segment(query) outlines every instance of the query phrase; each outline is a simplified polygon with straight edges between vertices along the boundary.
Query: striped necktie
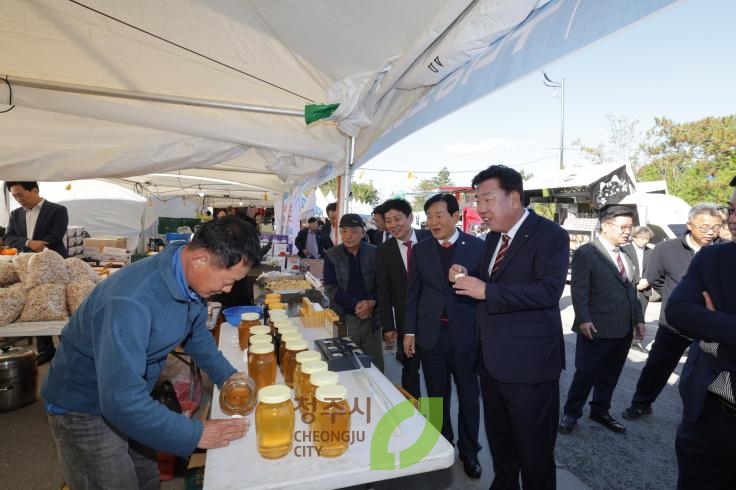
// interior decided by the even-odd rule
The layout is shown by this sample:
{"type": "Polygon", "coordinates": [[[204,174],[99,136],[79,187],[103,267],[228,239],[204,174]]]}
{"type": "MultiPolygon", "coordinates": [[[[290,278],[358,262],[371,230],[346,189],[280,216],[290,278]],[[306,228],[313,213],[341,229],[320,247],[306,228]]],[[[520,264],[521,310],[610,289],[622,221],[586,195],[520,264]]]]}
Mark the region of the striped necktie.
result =
{"type": "Polygon", "coordinates": [[[616,258],[616,262],[619,274],[621,278],[624,283],[628,283],[628,277],[620,252],[619,248],[616,248],[615,251],[616,258]]]}
{"type": "Polygon", "coordinates": [[[497,254],[490,273],[490,277],[497,273],[498,270],[508,249],[510,240],[510,236],[506,234],[502,234],[502,243],[500,248],[497,254]]]}

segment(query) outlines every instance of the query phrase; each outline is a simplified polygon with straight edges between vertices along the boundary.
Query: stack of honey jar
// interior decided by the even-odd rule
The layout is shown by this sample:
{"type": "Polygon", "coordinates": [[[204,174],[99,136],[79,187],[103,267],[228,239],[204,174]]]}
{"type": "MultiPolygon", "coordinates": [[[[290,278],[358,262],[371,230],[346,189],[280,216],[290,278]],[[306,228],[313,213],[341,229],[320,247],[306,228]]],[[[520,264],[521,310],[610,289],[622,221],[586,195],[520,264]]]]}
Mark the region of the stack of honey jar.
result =
{"type": "MultiPolygon", "coordinates": [[[[321,360],[321,353],[308,350],[308,343],[299,332],[296,325],[288,318],[283,308],[272,308],[270,314],[268,325],[262,325],[259,318],[243,317],[239,328],[240,347],[244,349],[249,373],[237,373],[224,384],[220,396],[220,407],[227,415],[246,416],[255,409],[255,426],[258,452],[266,459],[275,459],[286,456],[293,446],[296,409],[300,411],[302,421],[309,426],[308,430],[348,436],[350,432],[350,408],[347,401],[347,389],[339,383],[339,374],[327,370],[327,363],[321,360]],[[276,384],[276,373],[278,363],[285,384],[276,384]],[[247,340],[243,343],[243,334],[247,340]]],[[[337,437],[323,442],[319,455],[325,457],[336,457],[348,450],[350,437],[337,437]]],[[[266,304],[282,304],[276,293],[271,293],[272,302],[266,304]]]]}

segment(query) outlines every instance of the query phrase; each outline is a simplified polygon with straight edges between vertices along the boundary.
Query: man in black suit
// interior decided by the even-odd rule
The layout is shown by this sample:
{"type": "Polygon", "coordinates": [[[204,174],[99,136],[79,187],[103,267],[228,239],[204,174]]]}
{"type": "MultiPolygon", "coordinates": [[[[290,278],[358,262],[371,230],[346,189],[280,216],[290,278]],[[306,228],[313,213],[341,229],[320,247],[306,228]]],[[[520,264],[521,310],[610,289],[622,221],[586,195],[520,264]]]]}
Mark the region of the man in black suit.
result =
{"type": "MultiPolygon", "coordinates": [[[[649,227],[645,226],[638,226],[632,231],[631,238],[631,242],[622,246],[621,249],[629,258],[634,268],[636,274],[640,279],[636,285],[637,293],[637,297],[641,305],[642,311],[642,315],[645,315],[652,289],[645,275],[648,262],[654,247],[648,246],[653,234],[649,227]]],[[[631,348],[643,353],[648,353],[642,343],[643,339],[634,336],[631,348]]]]}
{"type": "Polygon", "coordinates": [[[475,360],[477,349],[475,324],[476,302],[472,299],[456,295],[447,278],[452,264],[461,264],[472,271],[478,267],[483,249],[483,241],[456,229],[459,218],[459,204],[452,194],[437,194],[429,199],[424,205],[428,226],[434,239],[419,241],[412,249],[406,307],[404,346],[405,355],[410,358],[420,356],[428,397],[443,397],[443,415],[441,433],[451,444],[455,442],[450,413],[451,387],[454,380],[459,406],[457,426],[459,434],[458,449],[466,474],[472,478],[480,478],[482,470],[477,458],[480,409],[478,377],[475,371],[475,360]]]}
{"type": "Polygon", "coordinates": [[[421,394],[419,373],[420,365],[420,356],[416,355],[411,358],[405,356],[403,348],[406,296],[409,268],[413,247],[419,241],[432,235],[427,230],[416,230],[412,229],[413,215],[411,206],[405,199],[395,198],[387,201],[382,205],[386,226],[392,237],[377,248],[376,257],[377,264],[376,281],[380,318],[386,342],[397,342],[397,358],[402,364],[402,387],[414,397],[419,398],[421,394]]]}
{"type": "Polygon", "coordinates": [[[322,247],[325,252],[335,246],[337,225],[337,203],[334,202],[327,205],[326,212],[328,220],[327,220],[322,228],[322,247]]]}
{"type": "Polygon", "coordinates": [[[574,253],[571,265],[571,295],[575,314],[573,329],[577,333],[575,371],[559,427],[560,433],[569,434],[574,428],[578,418],[582,416],[584,404],[593,388],[593,396],[590,406],[590,419],[617,433],[624,433],[626,428],[613,418],[609,412],[612,395],[627,357],[634,331],[643,338],[645,329],[643,316],[634,285],[638,282],[633,266],[619,248],[628,241],[633,225],[634,211],[624,206],[612,206],[600,211],[600,234],[598,238],[577,248],[574,253]]]}
{"type": "Polygon", "coordinates": [[[385,242],[391,237],[387,228],[384,218],[384,213],[385,211],[382,204],[377,206],[373,209],[372,216],[376,229],[369,229],[366,233],[371,244],[378,246],[385,242]]]}
{"type": "Polygon", "coordinates": [[[483,397],[485,426],[495,472],[492,489],[520,489],[519,477],[525,490],[552,489],[556,488],[556,468],[554,456],[559,408],[559,375],[564,366],[564,347],[559,303],[566,280],[569,258],[569,234],[557,224],[523,207],[523,183],[521,175],[515,170],[502,165],[494,165],[476,175],[472,182],[476,197],[477,210],[489,230],[479,268],[475,270],[456,265],[451,268],[449,277],[459,295],[465,295],[477,300],[477,322],[481,356],[477,365],[483,397]],[[457,276],[472,271],[474,276],[457,276]]]}
{"type": "MultiPolygon", "coordinates": [[[[6,182],[6,188],[22,207],[12,211],[6,233],[5,240],[6,245],[16,248],[23,252],[40,252],[47,248],[58,253],[63,257],[67,258],[67,250],[64,242],[64,238],[69,222],[67,209],[61,205],[47,201],[40,196],[37,182],[22,181],[6,182]]],[[[39,365],[43,364],[51,360],[55,353],[52,336],[37,337],[37,361],[39,365]]]]}
{"type": "MultiPolygon", "coordinates": [[[[676,448],[678,463],[678,490],[719,489],[736,489],[736,385],[736,289],[734,285],[734,273],[736,269],[736,242],[725,242],[706,247],[695,255],[685,275],[672,292],[665,310],[666,320],[674,327],[695,340],[691,345],[687,361],[683,369],[679,387],[683,403],[683,417],[677,433],[676,448]]],[[[728,206],[728,224],[733,238],[736,233],[736,188],[728,206]]],[[[736,176],[729,184],[736,187],[736,176]]]]}
{"type": "Polygon", "coordinates": [[[658,329],[646,363],[641,372],[630,406],[623,411],[622,416],[628,420],[635,420],[652,413],[652,405],[666,385],[667,381],[692,340],[675,329],[665,320],[665,309],[670,295],[685,273],[694,256],[704,247],[709,246],[718,238],[720,229],[723,225],[718,205],[714,203],[703,202],[692,205],[688,216],[687,231],[682,238],[669,240],[657,245],[652,253],[647,266],[647,278],[654,290],[661,294],[662,300],[658,329]]]}
{"type": "Polygon", "coordinates": [[[324,257],[324,252],[322,244],[322,237],[317,228],[317,217],[309,217],[307,226],[298,232],[294,242],[298,251],[297,255],[302,258],[311,258],[318,259],[324,257]]]}

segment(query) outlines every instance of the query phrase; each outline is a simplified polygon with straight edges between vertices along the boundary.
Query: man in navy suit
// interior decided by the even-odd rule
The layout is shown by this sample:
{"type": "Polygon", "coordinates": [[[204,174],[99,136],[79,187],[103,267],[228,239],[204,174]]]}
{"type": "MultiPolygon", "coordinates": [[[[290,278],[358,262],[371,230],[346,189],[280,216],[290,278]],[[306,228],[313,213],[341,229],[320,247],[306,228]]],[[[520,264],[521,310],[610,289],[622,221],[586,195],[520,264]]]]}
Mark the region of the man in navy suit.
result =
{"type": "MultiPolygon", "coordinates": [[[[24,252],[40,252],[47,248],[55,251],[66,259],[67,251],[64,240],[69,221],[67,209],[63,206],[45,200],[40,196],[37,182],[16,182],[6,182],[6,188],[22,207],[12,211],[6,233],[5,244],[24,252]]],[[[37,337],[37,360],[39,365],[50,361],[55,353],[52,336],[37,337]]]]}
{"type": "Polygon", "coordinates": [[[476,193],[477,212],[490,228],[479,269],[453,265],[448,279],[454,281],[457,294],[477,299],[477,320],[481,357],[477,363],[483,397],[485,426],[495,471],[491,489],[519,489],[519,475],[524,489],[554,489],[556,485],[556,469],[554,457],[557,418],[559,413],[559,375],[564,366],[564,348],[559,302],[564,288],[569,258],[569,235],[560,226],[523,207],[523,179],[517,171],[502,165],[494,165],[476,175],[471,183],[476,193]]]}
{"type": "Polygon", "coordinates": [[[451,444],[455,442],[450,413],[451,387],[454,380],[459,406],[457,426],[459,434],[458,449],[466,474],[472,478],[480,478],[482,470],[477,458],[480,411],[480,395],[475,363],[477,349],[475,324],[476,302],[470,298],[456,295],[448,279],[451,264],[460,264],[470,270],[477,269],[483,250],[483,241],[458,230],[456,226],[459,220],[459,204],[452,194],[437,194],[429,199],[424,206],[428,226],[434,239],[419,241],[412,249],[406,307],[404,346],[405,355],[409,358],[416,356],[418,346],[428,397],[443,397],[443,418],[441,433],[451,444]]]}
{"type": "MultiPolygon", "coordinates": [[[[734,285],[734,274],[736,270],[736,241],[707,246],[695,255],[686,274],[672,292],[665,309],[666,321],[684,334],[694,338],[678,385],[683,403],[683,418],[678,430],[675,444],[678,462],[678,489],[736,489],[736,387],[736,289],[734,285]]],[[[736,234],[736,188],[728,206],[728,224],[733,238],[736,234]]],[[[729,184],[736,187],[736,176],[729,184]]]]}
{"type": "Polygon", "coordinates": [[[402,364],[402,387],[416,399],[421,396],[419,371],[420,367],[420,356],[416,355],[410,359],[405,356],[403,348],[405,312],[408,273],[413,247],[420,240],[427,238],[432,235],[427,230],[416,230],[412,229],[413,215],[410,203],[400,198],[386,200],[382,205],[387,230],[393,237],[376,248],[376,285],[380,315],[384,340],[391,343],[397,342],[397,358],[402,364]]]}

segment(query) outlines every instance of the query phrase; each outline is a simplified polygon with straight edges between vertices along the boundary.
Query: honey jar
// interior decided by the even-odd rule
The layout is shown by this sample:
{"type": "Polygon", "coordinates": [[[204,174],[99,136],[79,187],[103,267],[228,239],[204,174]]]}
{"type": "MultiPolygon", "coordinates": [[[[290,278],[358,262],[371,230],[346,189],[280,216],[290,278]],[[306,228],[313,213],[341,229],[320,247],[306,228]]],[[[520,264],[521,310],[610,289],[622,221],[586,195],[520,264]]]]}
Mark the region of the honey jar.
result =
{"type": "Polygon", "coordinates": [[[250,347],[249,351],[248,368],[248,375],[255,381],[257,389],[260,390],[267,386],[275,384],[276,380],[276,361],[273,344],[269,343],[256,343],[250,347]]]}
{"type": "Polygon", "coordinates": [[[351,424],[350,408],[347,402],[347,389],[343,386],[338,384],[318,387],[315,394],[317,401],[315,414],[316,418],[312,426],[312,430],[321,434],[329,434],[325,441],[321,436],[322,449],[318,456],[329,458],[338,457],[347,451],[349,447],[351,424]]]}
{"type": "Polygon", "coordinates": [[[293,388],[293,379],[295,359],[298,353],[307,350],[308,346],[307,341],[300,337],[300,338],[292,340],[286,340],[284,356],[281,366],[285,384],[292,388],[293,388]]]}
{"type": "Polygon", "coordinates": [[[305,392],[308,387],[311,375],[321,372],[326,371],[328,367],[326,362],[321,360],[305,361],[300,365],[298,370],[295,367],[295,373],[299,371],[298,378],[294,376],[294,398],[297,402],[304,401],[300,399],[301,393],[305,392]]]}
{"type": "Polygon", "coordinates": [[[262,457],[269,459],[276,459],[286,456],[291,450],[293,442],[295,418],[293,406],[290,397],[291,390],[286,385],[278,384],[265,387],[258,392],[258,403],[255,414],[255,424],[257,448],[262,457]]]}
{"type": "Polygon", "coordinates": [[[250,329],[252,326],[259,325],[260,321],[258,313],[253,313],[247,312],[241,314],[241,319],[240,323],[238,327],[239,345],[241,350],[245,350],[248,346],[248,342],[250,335],[250,329]]]}
{"type": "Polygon", "coordinates": [[[251,336],[256,335],[269,335],[271,331],[269,327],[265,325],[260,324],[250,327],[250,334],[251,336]]]}
{"type": "Polygon", "coordinates": [[[253,379],[244,373],[238,372],[225,381],[220,392],[219,402],[222,412],[227,415],[239,415],[244,416],[250,414],[256,406],[256,385],[253,379]]]}
{"type": "Polygon", "coordinates": [[[295,330],[296,331],[289,331],[286,333],[280,334],[279,339],[279,350],[278,357],[282,372],[282,376],[284,373],[284,369],[283,362],[285,355],[286,342],[292,340],[303,339],[302,334],[295,330]]]}
{"type": "Polygon", "coordinates": [[[294,387],[294,398],[296,401],[299,397],[299,380],[301,373],[301,367],[302,363],[321,360],[321,354],[317,352],[313,351],[305,351],[297,354],[295,361],[294,373],[293,377],[294,387]]]}
{"type": "Polygon", "coordinates": [[[302,414],[302,419],[305,423],[309,424],[313,423],[316,404],[315,393],[317,388],[321,386],[335,385],[339,383],[339,377],[338,373],[331,371],[320,371],[307,377],[307,382],[305,382],[300,391],[301,400],[298,399],[302,414]]]}

